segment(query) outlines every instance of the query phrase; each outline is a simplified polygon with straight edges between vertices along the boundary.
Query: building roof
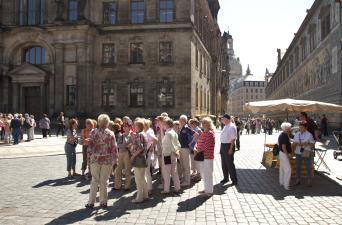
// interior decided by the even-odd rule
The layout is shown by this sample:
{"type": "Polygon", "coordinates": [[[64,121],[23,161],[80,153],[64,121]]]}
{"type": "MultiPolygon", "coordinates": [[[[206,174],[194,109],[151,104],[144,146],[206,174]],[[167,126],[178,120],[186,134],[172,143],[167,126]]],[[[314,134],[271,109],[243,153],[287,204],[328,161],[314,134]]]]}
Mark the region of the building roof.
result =
{"type": "Polygon", "coordinates": [[[239,82],[246,81],[265,81],[265,79],[263,75],[262,76],[258,75],[256,75],[250,74],[252,75],[248,75],[242,76],[239,80],[239,82]]]}

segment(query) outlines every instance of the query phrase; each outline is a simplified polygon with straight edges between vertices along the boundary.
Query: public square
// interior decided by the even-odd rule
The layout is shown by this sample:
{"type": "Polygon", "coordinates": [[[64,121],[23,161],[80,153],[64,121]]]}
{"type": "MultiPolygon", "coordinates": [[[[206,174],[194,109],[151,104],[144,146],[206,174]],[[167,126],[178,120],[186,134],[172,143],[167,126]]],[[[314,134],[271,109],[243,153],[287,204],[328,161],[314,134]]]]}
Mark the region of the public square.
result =
{"type": "MultiPolygon", "coordinates": [[[[46,139],[38,139],[32,142],[12,146],[0,145],[3,158],[10,147],[15,158],[8,159],[0,159],[0,166],[1,174],[0,185],[3,189],[0,193],[0,224],[6,225],[23,224],[35,225],[44,224],[190,224],[312,224],[342,224],[342,189],[340,185],[324,176],[315,174],[312,188],[303,185],[295,188],[291,191],[286,191],[278,186],[278,171],[274,169],[266,169],[260,163],[263,151],[264,135],[259,135],[241,135],[241,150],[236,153],[235,157],[239,182],[238,186],[234,187],[229,184],[223,186],[218,183],[222,178],[221,165],[218,146],[216,143],[214,171],[214,196],[210,198],[199,197],[197,193],[202,187],[202,182],[196,184],[179,195],[162,196],[159,189],[155,189],[153,196],[149,201],[140,205],[135,205],[130,201],[135,193],[135,187],[131,192],[111,191],[112,180],[109,187],[109,206],[107,211],[97,208],[93,211],[84,208],[89,192],[89,182],[78,179],[72,180],[66,180],[66,161],[63,147],[65,139],[53,137],[46,139]],[[30,152],[35,152],[36,157],[24,157],[29,156],[30,152]],[[15,157],[15,150],[22,152],[15,157]],[[27,149],[24,154],[22,149],[27,149]]],[[[330,151],[325,160],[330,164],[339,165],[340,161],[333,161],[330,151]]],[[[267,142],[271,143],[277,138],[278,132],[272,136],[267,136],[267,142]]],[[[77,154],[77,169],[81,167],[82,155],[77,154]]]]}

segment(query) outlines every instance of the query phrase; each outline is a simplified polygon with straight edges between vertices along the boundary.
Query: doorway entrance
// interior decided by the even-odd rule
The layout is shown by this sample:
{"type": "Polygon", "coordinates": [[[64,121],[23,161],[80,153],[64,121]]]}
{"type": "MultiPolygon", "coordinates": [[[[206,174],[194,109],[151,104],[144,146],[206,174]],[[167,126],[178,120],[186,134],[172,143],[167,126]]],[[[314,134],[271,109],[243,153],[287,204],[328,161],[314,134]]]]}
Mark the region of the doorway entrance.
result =
{"type": "Polygon", "coordinates": [[[41,91],[39,86],[35,86],[33,87],[24,87],[23,89],[23,93],[25,104],[25,113],[33,114],[36,117],[41,116],[42,112],[41,95],[41,91]]]}

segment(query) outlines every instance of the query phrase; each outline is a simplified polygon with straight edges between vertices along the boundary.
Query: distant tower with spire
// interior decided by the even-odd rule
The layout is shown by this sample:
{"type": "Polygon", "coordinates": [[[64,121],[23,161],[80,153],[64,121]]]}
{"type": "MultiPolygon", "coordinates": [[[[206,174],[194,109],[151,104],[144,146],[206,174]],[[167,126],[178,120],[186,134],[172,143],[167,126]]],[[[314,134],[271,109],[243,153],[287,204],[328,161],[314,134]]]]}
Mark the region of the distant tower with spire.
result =
{"type": "Polygon", "coordinates": [[[252,75],[249,64],[248,65],[246,72],[246,76],[251,75],[252,75]]]}

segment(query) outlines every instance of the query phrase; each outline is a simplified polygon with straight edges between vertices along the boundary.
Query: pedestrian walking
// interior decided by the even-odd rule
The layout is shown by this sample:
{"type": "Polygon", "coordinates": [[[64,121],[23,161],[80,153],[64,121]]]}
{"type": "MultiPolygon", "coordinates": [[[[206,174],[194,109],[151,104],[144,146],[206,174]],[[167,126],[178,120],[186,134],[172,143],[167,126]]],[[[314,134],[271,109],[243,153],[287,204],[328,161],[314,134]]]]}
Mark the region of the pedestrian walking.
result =
{"type": "Polygon", "coordinates": [[[289,158],[292,151],[289,134],[290,135],[291,132],[291,124],[286,122],[285,122],[281,124],[282,133],[280,134],[278,138],[279,154],[280,165],[279,174],[279,180],[280,186],[284,186],[285,190],[290,190],[291,169],[290,160],[289,158]]]}
{"type": "Polygon", "coordinates": [[[221,145],[220,151],[222,167],[223,177],[224,175],[223,181],[222,179],[221,184],[226,184],[229,180],[229,175],[230,177],[233,185],[237,185],[238,181],[234,161],[235,146],[235,142],[237,138],[237,131],[236,127],[231,121],[231,116],[227,114],[226,114],[222,116],[222,121],[225,125],[223,129],[220,137],[221,145]]]}
{"type": "Polygon", "coordinates": [[[172,177],[172,179],[174,186],[174,192],[178,193],[180,190],[180,182],[177,170],[177,158],[179,158],[179,150],[181,146],[179,142],[177,134],[173,129],[173,121],[169,118],[165,118],[163,125],[165,130],[165,134],[162,140],[162,145],[163,153],[162,151],[163,159],[163,167],[164,173],[163,171],[164,188],[162,192],[160,193],[165,194],[169,194],[170,192],[170,180],[172,177]]]}
{"type": "Polygon", "coordinates": [[[295,151],[296,159],[296,185],[300,185],[301,173],[301,168],[302,162],[304,159],[306,167],[307,183],[308,186],[311,186],[311,179],[312,175],[311,174],[313,155],[313,149],[315,145],[315,141],[311,133],[307,131],[307,126],[306,122],[301,122],[299,125],[299,130],[295,135],[293,141],[294,142],[293,147],[295,151]]]}
{"type": "MultiPolygon", "coordinates": [[[[89,166],[88,162],[88,158],[87,155],[88,155],[87,151],[89,144],[90,139],[90,135],[94,128],[93,120],[91,119],[86,119],[85,125],[87,126],[85,128],[81,130],[81,137],[80,141],[82,146],[82,152],[83,160],[81,169],[82,171],[81,178],[84,179],[85,177],[85,172],[88,166],[89,166]]],[[[89,171],[89,176],[90,174],[90,169],[89,171]]]]}
{"type": "Polygon", "coordinates": [[[60,112],[60,114],[57,118],[57,130],[56,135],[58,138],[60,131],[61,133],[61,135],[64,136],[65,123],[65,119],[64,114],[63,112],[60,112]]]}
{"type": "Polygon", "coordinates": [[[118,160],[117,167],[115,171],[115,175],[114,190],[120,190],[122,186],[122,177],[123,171],[124,169],[125,181],[124,188],[126,191],[130,190],[131,186],[131,171],[132,165],[130,159],[130,149],[132,146],[132,138],[131,125],[127,123],[123,123],[123,129],[124,133],[120,133],[118,134],[118,138],[116,139],[118,148],[118,160]]]}
{"type": "Polygon", "coordinates": [[[35,119],[34,115],[30,115],[31,122],[32,126],[29,131],[29,138],[30,140],[34,140],[35,138],[35,129],[37,125],[35,119]]]}
{"type": "Polygon", "coordinates": [[[108,195],[107,190],[107,182],[110,176],[113,166],[117,164],[117,146],[115,138],[114,133],[108,129],[108,127],[110,120],[109,116],[105,114],[101,114],[98,118],[98,124],[99,128],[91,132],[88,149],[88,156],[89,158],[92,177],[89,198],[86,208],[93,209],[96,200],[96,196],[99,189],[100,194],[99,198],[100,202],[100,206],[103,208],[107,208],[108,195]]]}
{"type": "Polygon", "coordinates": [[[147,141],[146,136],[144,132],[144,123],[143,119],[137,119],[134,123],[134,128],[135,132],[132,138],[132,154],[131,159],[134,170],[135,180],[137,188],[137,193],[135,199],[131,203],[141,203],[149,198],[148,191],[147,182],[145,177],[145,173],[147,166],[146,154],[147,152],[147,141]]]}
{"type": "Polygon", "coordinates": [[[181,115],[179,119],[181,129],[178,138],[181,145],[180,154],[181,180],[182,181],[181,186],[184,187],[189,187],[191,183],[190,174],[190,148],[189,146],[192,140],[195,133],[194,131],[189,128],[187,124],[188,120],[187,116],[185,115],[181,115]]]}
{"type": "Polygon", "coordinates": [[[213,195],[213,172],[214,156],[215,142],[215,138],[214,125],[212,120],[208,117],[202,119],[202,125],[204,130],[198,139],[197,144],[195,150],[195,159],[199,158],[204,160],[197,161],[200,168],[201,175],[203,180],[204,187],[203,191],[200,191],[199,194],[209,197],[213,195]]]}
{"type": "Polygon", "coordinates": [[[76,129],[77,129],[78,124],[76,119],[72,119],[70,120],[69,121],[68,128],[66,133],[67,139],[64,147],[67,161],[67,166],[68,178],[72,178],[76,175],[77,175],[75,170],[76,162],[76,147],[78,143],[78,138],[76,129]],[[71,172],[72,169],[72,174],[71,172]]]}
{"type": "Polygon", "coordinates": [[[328,136],[328,120],[325,114],[324,113],[320,123],[321,127],[320,125],[321,129],[321,132],[325,137],[328,136]]]}
{"type": "Polygon", "coordinates": [[[14,145],[15,145],[19,144],[20,140],[21,124],[21,122],[17,114],[15,114],[13,119],[11,119],[10,126],[11,130],[14,143],[14,145]]]}
{"type": "Polygon", "coordinates": [[[42,119],[39,122],[39,126],[41,130],[42,128],[42,134],[43,138],[47,138],[48,132],[50,129],[50,120],[47,116],[47,114],[44,114],[42,119]]]}

